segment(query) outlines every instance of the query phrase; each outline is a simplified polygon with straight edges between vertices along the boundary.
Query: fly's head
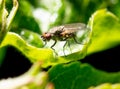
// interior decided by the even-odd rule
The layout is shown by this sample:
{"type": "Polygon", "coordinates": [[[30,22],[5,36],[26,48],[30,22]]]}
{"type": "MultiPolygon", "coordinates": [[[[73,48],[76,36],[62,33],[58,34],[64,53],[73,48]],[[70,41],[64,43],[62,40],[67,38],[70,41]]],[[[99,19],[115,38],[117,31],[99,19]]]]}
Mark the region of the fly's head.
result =
{"type": "Polygon", "coordinates": [[[47,32],[46,32],[44,33],[43,33],[41,37],[43,40],[44,41],[49,41],[51,38],[51,33],[47,32]]]}

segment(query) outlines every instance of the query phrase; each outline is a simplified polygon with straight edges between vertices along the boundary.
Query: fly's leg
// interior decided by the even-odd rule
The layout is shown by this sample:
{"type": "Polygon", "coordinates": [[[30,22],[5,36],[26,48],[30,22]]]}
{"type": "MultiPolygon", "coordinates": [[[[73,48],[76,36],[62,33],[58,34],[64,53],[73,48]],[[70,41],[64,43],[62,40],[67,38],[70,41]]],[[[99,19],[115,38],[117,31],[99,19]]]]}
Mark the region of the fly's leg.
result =
{"type": "Polygon", "coordinates": [[[67,43],[67,41],[66,41],[63,47],[63,52],[65,57],[66,56],[65,51],[65,47],[67,43]]]}
{"type": "Polygon", "coordinates": [[[57,42],[55,39],[53,46],[52,44],[51,48],[53,49],[53,48],[57,42]]]}
{"type": "Polygon", "coordinates": [[[43,47],[45,47],[47,43],[47,42],[46,40],[43,47]]]}
{"type": "Polygon", "coordinates": [[[67,43],[67,39],[69,38],[66,38],[62,41],[66,41],[63,47],[63,52],[65,57],[66,56],[65,51],[65,47],[67,43]]]}
{"type": "Polygon", "coordinates": [[[76,38],[74,37],[73,36],[74,41],[78,44],[84,44],[79,42],[78,42],[76,38]]]}
{"type": "Polygon", "coordinates": [[[82,44],[80,42],[79,43],[75,37],[73,37],[74,41],[78,44],[82,44]]]}
{"type": "Polygon", "coordinates": [[[68,45],[70,49],[71,54],[72,52],[72,50],[70,46],[70,42],[68,40],[68,45]]]}
{"type": "Polygon", "coordinates": [[[83,45],[85,45],[85,43],[82,43],[78,42],[76,38],[74,37],[73,36],[74,41],[78,44],[83,45]]]}
{"type": "Polygon", "coordinates": [[[54,51],[56,54],[57,55],[58,55],[54,48],[53,48],[57,42],[56,39],[54,43],[51,47],[54,51]]]}
{"type": "Polygon", "coordinates": [[[66,57],[65,51],[65,47],[68,42],[69,49],[70,47],[70,51],[72,54],[72,50],[70,46],[70,42],[68,41],[67,40],[63,47],[63,52],[66,57]]]}

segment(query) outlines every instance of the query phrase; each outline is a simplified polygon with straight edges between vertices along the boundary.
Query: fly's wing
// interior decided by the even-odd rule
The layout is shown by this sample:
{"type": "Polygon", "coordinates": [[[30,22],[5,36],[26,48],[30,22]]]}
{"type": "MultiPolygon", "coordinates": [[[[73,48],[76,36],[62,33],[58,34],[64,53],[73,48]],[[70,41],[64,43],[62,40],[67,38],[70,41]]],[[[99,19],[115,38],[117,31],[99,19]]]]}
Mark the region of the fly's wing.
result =
{"type": "Polygon", "coordinates": [[[58,34],[56,33],[61,32],[64,27],[65,26],[58,26],[51,28],[49,31],[49,33],[54,34],[58,34]]]}
{"type": "Polygon", "coordinates": [[[82,28],[86,27],[86,25],[82,23],[75,23],[71,24],[65,24],[64,27],[72,28],[77,27],[82,27],[82,28]]]}
{"type": "Polygon", "coordinates": [[[66,34],[71,34],[75,36],[73,37],[77,43],[83,43],[83,44],[87,42],[86,39],[87,41],[86,37],[88,36],[88,31],[90,30],[88,30],[86,25],[82,23],[76,23],[72,24],[68,24],[64,25],[64,27],[63,31],[64,29],[63,33],[66,34]]]}
{"type": "Polygon", "coordinates": [[[79,31],[80,30],[84,30],[86,27],[86,25],[82,23],[74,23],[72,24],[66,24],[62,26],[64,26],[64,30],[68,30],[70,32],[74,32],[72,33],[79,31]]]}
{"type": "Polygon", "coordinates": [[[86,26],[85,24],[81,23],[74,23],[72,24],[67,24],[59,26],[54,27],[49,30],[49,33],[54,34],[57,32],[62,32],[63,28],[65,30],[68,30],[72,32],[75,32],[79,30],[84,30],[86,26]]]}

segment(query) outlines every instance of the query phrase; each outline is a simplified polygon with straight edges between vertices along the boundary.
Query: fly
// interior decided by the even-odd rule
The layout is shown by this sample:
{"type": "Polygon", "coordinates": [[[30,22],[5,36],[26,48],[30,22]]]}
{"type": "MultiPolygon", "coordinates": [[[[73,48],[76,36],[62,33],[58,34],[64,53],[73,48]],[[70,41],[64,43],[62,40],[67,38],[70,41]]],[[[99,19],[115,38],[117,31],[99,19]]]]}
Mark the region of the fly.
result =
{"type": "Polygon", "coordinates": [[[58,41],[66,41],[65,45],[64,44],[64,48],[65,46],[67,42],[67,40],[71,39],[75,39],[73,40],[78,44],[82,44],[78,41],[77,41],[76,37],[76,33],[81,30],[84,30],[86,27],[86,25],[82,23],[75,23],[73,24],[67,24],[59,26],[54,27],[52,28],[47,32],[43,33],[41,37],[42,37],[43,41],[45,41],[45,45],[47,42],[47,41],[52,40],[50,39],[54,40],[54,42],[52,46],[51,45],[52,50],[53,48],[57,42],[58,41]]]}

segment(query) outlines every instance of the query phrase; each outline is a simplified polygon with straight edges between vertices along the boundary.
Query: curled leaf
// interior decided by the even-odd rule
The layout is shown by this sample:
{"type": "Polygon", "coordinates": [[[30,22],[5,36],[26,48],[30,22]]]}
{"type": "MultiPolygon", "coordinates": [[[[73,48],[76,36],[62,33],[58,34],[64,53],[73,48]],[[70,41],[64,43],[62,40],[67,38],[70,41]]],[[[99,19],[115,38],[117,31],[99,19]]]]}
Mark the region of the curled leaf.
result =
{"type": "Polygon", "coordinates": [[[119,30],[120,26],[120,23],[118,18],[113,14],[107,10],[106,9],[103,9],[99,10],[94,13],[89,21],[90,25],[91,24],[90,26],[92,29],[91,43],[89,47],[88,48],[88,54],[89,54],[105,50],[111,48],[120,44],[120,28],[119,30]]]}

